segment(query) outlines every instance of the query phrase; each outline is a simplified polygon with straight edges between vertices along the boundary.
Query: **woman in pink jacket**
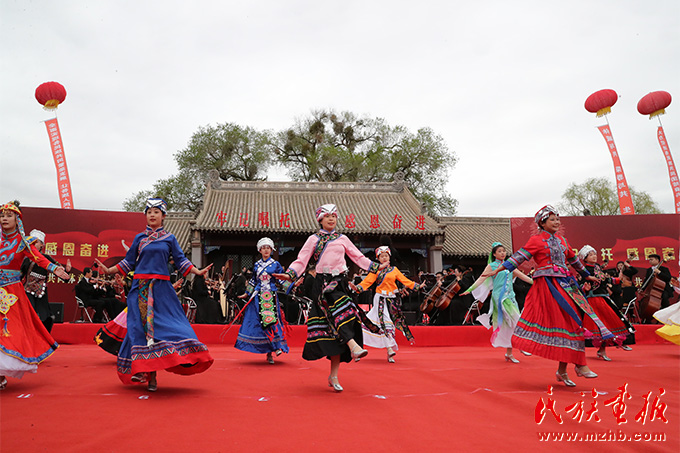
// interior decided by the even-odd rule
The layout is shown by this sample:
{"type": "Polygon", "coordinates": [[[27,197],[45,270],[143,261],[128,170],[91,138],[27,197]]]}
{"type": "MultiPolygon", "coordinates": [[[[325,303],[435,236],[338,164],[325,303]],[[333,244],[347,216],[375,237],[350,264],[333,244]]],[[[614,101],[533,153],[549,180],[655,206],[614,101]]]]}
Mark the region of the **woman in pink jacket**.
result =
{"type": "Polygon", "coordinates": [[[340,362],[347,362],[366,356],[368,352],[363,347],[362,330],[360,316],[368,326],[378,332],[378,328],[365,318],[365,314],[355,305],[349,294],[345,254],[360,267],[371,272],[377,272],[381,266],[365,257],[346,236],[335,231],[337,220],[337,207],[333,204],[325,204],[317,209],[316,217],[321,229],[308,238],[296,259],[281,277],[296,280],[303,274],[309,262],[315,263],[317,273],[314,286],[314,303],[311,308],[307,324],[307,338],[303,351],[303,359],[308,360],[317,360],[325,357],[330,360],[330,373],[327,384],[337,392],[344,390],[337,380],[340,362]]]}

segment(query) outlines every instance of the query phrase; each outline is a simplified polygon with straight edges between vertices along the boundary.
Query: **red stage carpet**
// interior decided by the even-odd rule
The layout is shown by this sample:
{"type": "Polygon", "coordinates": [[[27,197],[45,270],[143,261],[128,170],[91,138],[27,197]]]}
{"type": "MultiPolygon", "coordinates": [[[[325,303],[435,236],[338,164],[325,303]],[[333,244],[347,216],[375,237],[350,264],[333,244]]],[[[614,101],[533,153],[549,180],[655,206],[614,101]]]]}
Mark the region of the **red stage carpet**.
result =
{"type": "MultiPolygon", "coordinates": [[[[481,326],[410,326],[416,341],[416,346],[489,346],[490,342],[491,331],[481,326]]],[[[93,338],[102,325],[86,323],[67,323],[65,324],[55,324],[52,331],[52,335],[59,344],[92,344],[93,338]]],[[[206,344],[234,344],[238,333],[239,325],[235,325],[223,336],[225,325],[208,325],[194,324],[193,327],[199,339],[206,344]]],[[[667,342],[654,333],[661,325],[648,325],[635,325],[636,332],[635,336],[637,344],[666,344],[667,342]]],[[[303,346],[306,338],[306,326],[292,325],[288,333],[288,343],[292,346],[303,346]]],[[[407,341],[400,333],[397,338],[400,346],[409,346],[407,341]]]]}
{"type": "Polygon", "coordinates": [[[592,348],[587,351],[590,367],[601,375],[598,379],[576,378],[572,368],[568,371],[578,386],[571,389],[555,382],[555,362],[517,354],[518,366],[503,361],[503,351],[484,346],[403,347],[392,364],[387,363],[384,351],[372,349],[360,363],[342,364],[339,378],[346,391],[335,394],[327,385],[328,361],[307,362],[301,359],[301,347],[295,346],[273,366],[265,364],[264,357],[235,350],[231,344],[209,346],[216,363],[204,374],[186,377],[159,372],[159,392],[149,393],[141,386],[123,386],[115,376],[115,358],[92,344],[64,345],[33,374],[20,380],[9,379],[9,387],[0,393],[0,449],[4,452],[42,451],[59,452],[221,452],[262,451],[270,452],[505,451],[680,451],[680,348],[669,344],[637,344],[632,352],[610,349],[611,362],[598,361],[592,348]],[[644,408],[644,396],[651,392],[650,405],[661,387],[666,391],[659,400],[668,406],[663,413],[668,423],[659,420],[636,422],[634,417],[644,408]],[[626,424],[617,424],[612,405],[606,405],[626,383],[631,399],[624,400],[626,424]],[[595,402],[600,421],[574,420],[566,408],[582,401],[587,412],[595,402]],[[539,399],[555,401],[555,411],[564,421],[560,425],[549,411],[542,423],[536,424],[536,410],[539,399]],[[539,436],[598,436],[598,440],[539,440],[539,436]],[[646,438],[665,436],[665,441],[617,440],[631,435],[646,438]],[[554,387],[552,396],[545,393],[550,384],[554,387]]]}

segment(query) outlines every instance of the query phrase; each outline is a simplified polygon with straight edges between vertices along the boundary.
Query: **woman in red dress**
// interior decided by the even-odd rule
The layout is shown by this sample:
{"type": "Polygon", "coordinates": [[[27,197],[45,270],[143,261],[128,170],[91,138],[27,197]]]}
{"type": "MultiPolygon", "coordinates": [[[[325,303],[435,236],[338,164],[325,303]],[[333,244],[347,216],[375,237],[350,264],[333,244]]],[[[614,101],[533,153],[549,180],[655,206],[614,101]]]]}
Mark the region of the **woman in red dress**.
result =
{"type": "Polygon", "coordinates": [[[595,379],[598,375],[591,371],[586,364],[584,331],[582,319],[584,315],[590,317],[603,339],[607,340],[613,336],[594,313],[567,267],[568,263],[585,278],[592,281],[597,280],[590,276],[565,238],[557,233],[560,226],[559,213],[548,204],[536,213],[535,220],[539,228],[539,233],[531,237],[525,245],[488,276],[492,276],[505,269],[512,272],[523,262],[533,258],[537,266],[533,275],[534,283],[527,295],[523,312],[512,337],[512,347],[560,362],[556,374],[557,381],[571,387],[576,385],[567,375],[567,363],[574,363],[577,376],[595,379]]]}
{"type": "Polygon", "coordinates": [[[627,337],[635,331],[624,315],[620,313],[615,303],[610,299],[607,288],[608,283],[620,284],[620,279],[609,277],[597,263],[597,254],[595,249],[589,245],[585,245],[579,252],[578,257],[584,264],[587,271],[596,278],[596,282],[588,280],[582,282],[582,289],[585,294],[589,304],[603,323],[614,336],[614,338],[604,342],[598,335],[598,329],[589,317],[584,317],[583,326],[586,330],[586,337],[592,340],[593,346],[598,347],[597,356],[606,361],[611,361],[606,352],[606,345],[613,345],[626,350],[633,350],[623,344],[627,337]]]}
{"type": "Polygon", "coordinates": [[[10,202],[0,207],[0,223],[2,228],[0,248],[0,312],[2,316],[0,320],[0,391],[7,386],[7,376],[21,379],[26,372],[37,372],[37,366],[57,349],[58,345],[46,329],[33,308],[25,292],[21,279],[20,267],[26,256],[40,266],[64,279],[70,278],[62,267],[53,264],[38,251],[34,244],[36,239],[25,235],[21,216],[21,212],[16,202],[10,202]]]}

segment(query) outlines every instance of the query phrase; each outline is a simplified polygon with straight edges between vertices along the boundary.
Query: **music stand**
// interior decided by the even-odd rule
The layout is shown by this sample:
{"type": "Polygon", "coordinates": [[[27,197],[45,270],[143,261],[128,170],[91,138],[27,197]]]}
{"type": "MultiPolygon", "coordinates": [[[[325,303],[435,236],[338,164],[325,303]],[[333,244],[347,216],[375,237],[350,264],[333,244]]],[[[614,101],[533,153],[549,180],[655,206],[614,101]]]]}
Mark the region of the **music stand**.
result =
{"type": "Polygon", "coordinates": [[[477,316],[481,315],[480,307],[481,303],[474,301],[470,306],[467,312],[463,321],[462,325],[467,325],[465,324],[469,321],[469,325],[474,325],[474,320],[472,316],[472,312],[475,311],[477,312],[477,316]]]}

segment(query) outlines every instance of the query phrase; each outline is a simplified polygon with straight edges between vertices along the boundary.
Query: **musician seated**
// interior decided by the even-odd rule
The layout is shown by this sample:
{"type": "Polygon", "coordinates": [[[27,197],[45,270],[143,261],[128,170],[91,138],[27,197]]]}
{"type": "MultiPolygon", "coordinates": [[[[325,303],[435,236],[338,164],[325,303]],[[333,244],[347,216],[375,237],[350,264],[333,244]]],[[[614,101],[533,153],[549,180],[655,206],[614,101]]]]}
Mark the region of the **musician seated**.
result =
{"type": "Polygon", "coordinates": [[[638,273],[638,270],[630,264],[629,260],[622,262],[623,266],[619,269],[619,277],[621,281],[621,293],[618,306],[620,309],[624,309],[630,301],[635,298],[637,289],[633,281],[633,277],[638,273]]]}
{"type": "Polygon", "coordinates": [[[649,285],[653,285],[654,283],[651,278],[653,273],[655,278],[664,282],[664,288],[661,297],[661,308],[665,308],[669,306],[669,300],[673,292],[673,289],[670,284],[671,278],[671,274],[669,268],[661,264],[661,257],[657,254],[652,254],[648,256],[648,260],[650,267],[646,272],[644,280],[646,284],[640,291],[644,292],[650,289],[649,285]]]}
{"type": "Polygon", "coordinates": [[[457,265],[453,267],[452,271],[460,287],[458,294],[452,299],[450,307],[450,325],[462,325],[466,315],[471,305],[475,303],[474,297],[470,294],[466,295],[460,295],[464,292],[474,283],[474,277],[472,274],[471,269],[465,269],[462,265],[457,265]]]}

